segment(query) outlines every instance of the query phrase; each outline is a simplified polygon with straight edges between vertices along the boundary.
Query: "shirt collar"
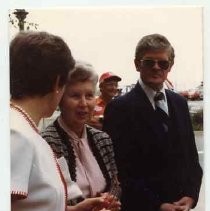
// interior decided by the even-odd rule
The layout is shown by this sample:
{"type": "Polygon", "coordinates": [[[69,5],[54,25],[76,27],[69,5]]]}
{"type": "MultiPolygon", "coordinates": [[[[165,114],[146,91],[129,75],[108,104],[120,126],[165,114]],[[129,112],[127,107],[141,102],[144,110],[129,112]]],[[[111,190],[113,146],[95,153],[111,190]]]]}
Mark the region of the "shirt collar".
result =
{"type": "MultiPolygon", "coordinates": [[[[153,107],[154,109],[155,105],[154,102],[154,97],[157,91],[154,90],[148,86],[142,81],[141,76],[139,79],[139,83],[142,88],[147,96],[153,107]]],[[[166,94],[164,86],[161,90],[158,91],[161,92],[164,94],[164,100],[161,101],[165,101],[163,102],[167,104],[167,101],[166,94]]]]}

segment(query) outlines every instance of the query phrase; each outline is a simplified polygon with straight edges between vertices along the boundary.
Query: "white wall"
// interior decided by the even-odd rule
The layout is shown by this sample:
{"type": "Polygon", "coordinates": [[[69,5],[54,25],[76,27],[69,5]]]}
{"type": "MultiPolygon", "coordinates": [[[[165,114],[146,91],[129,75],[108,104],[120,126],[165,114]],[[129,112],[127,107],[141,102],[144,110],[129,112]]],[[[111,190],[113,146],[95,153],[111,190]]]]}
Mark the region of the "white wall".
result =
{"type": "MultiPolygon", "coordinates": [[[[99,74],[108,71],[114,72],[122,77],[121,85],[134,84],[139,76],[135,69],[133,62],[135,49],[137,43],[142,36],[152,33],[159,33],[165,35],[174,46],[176,55],[175,64],[168,78],[174,83],[176,89],[186,89],[198,86],[203,79],[203,69],[202,60],[203,56],[202,41],[203,34],[202,17],[202,7],[183,7],[179,6],[169,7],[133,7],[94,7],[84,8],[80,7],[57,9],[26,9],[29,13],[26,20],[35,23],[39,24],[38,29],[50,32],[61,36],[66,40],[70,47],[75,58],[87,61],[93,64],[99,74]]],[[[11,36],[19,30],[11,26],[11,36]]]]}

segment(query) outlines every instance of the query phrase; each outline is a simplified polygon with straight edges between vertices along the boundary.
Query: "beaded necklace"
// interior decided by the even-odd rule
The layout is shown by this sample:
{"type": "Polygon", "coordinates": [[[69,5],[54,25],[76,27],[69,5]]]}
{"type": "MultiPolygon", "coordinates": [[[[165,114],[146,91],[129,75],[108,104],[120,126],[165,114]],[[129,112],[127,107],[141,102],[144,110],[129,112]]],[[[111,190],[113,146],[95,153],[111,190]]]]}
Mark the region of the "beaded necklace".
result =
{"type": "MultiPolygon", "coordinates": [[[[19,106],[11,102],[10,103],[10,107],[14,109],[20,113],[29,124],[35,132],[39,134],[39,131],[35,123],[28,113],[22,108],[19,106]]],[[[65,197],[65,203],[67,207],[67,186],[62,172],[58,163],[55,155],[53,151],[52,151],[54,160],[55,160],[56,165],[58,173],[59,173],[60,177],[64,187],[65,197]]],[[[51,148],[49,149],[53,150],[51,148]]]]}
{"type": "Polygon", "coordinates": [[[17,105],[12,103],[10,103],[10,107],[14,109],[20,113],[29,124],[35,132],[39,133],[39,131],[34,121],[33,120],[30,116],[24,109],[17,105]]]}

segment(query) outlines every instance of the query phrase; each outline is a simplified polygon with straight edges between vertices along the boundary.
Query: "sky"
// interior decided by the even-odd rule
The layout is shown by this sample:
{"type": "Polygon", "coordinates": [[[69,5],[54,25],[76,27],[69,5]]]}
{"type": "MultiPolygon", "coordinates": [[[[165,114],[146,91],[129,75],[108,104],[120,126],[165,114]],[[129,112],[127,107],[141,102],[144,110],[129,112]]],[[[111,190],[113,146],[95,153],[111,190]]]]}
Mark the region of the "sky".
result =
{"type": "MultiPolygon", "coordinates": [[[[181,6],[147,7],[126,6],[96,7],[85,8],[77,7],[54,9],[26,9],[29,13],[26,18],[26,22],[37,23],[39,31],[45,31],[59,35],[67,42],[71,49],[74,57],[79,60],[87,61],[93,65],[99,76],[104,72],[110,71],[122,77],[121,86],[135,84],[139,76],[135,68],[133,60],[136,46],[141,37],[148,34],[159,33],[165,35],[174,47],[176,56],[174,65],[169,75],[169,80],[173,83],[176,90],[184,90],[196,87],[203,81],[203,50],[202,46],[203,40],[203,27],[202,6],[191,6],[185,7],[181,6]]],[[[10,24],[10,39],[19,29],[10,24]]],[[[11,15],[15,18],[11,11],[11,15]]]]}
{"type": "MultiPolygon", "coordinates": [[[[204,165],[205,179],[205,195],[210,196],[210,129],[210,111],[209,107],[210,101],[210,61],[209,57],[210,53],[210,0],[204,0],[134,0],[50,0],[0,0],[0,57],[0,70],[1,74],[0,81],[0,88],[1,92],[0,97],[0,129],[1,133],[0,162],[1,173],[0,176],[0,211],[10,211],[10,189],[10,167],[9,116],[9,72],[8,45],[10,38],[8,28],[8,10],[14,8],[29,8],[38,9],[68,7],[74,6],[85,8],[94,6],[106,8],[112,6],[128,6],[126,7],[155,6],[161,7],[170,6],[203,6],[202,30],[197,31],[196,34],[203,32],[202,37],[198,36],[198,41],[195,37],[194,31],[187,39],[181,39],[185,34],[194,27],[194,19],[189,18],[187,22],[184,18],[166,27],[171,27],[170,30],[176,32],[170,34],[168,30],[165,33],[175,47],[176,48],[177,56],[180,57],[188,63],[192,62],[196,66],[192,69],[198,70],[198,66],[203,65],[204,83],[204,139],[205,161],[204,165]],[[188,56],[183,52],[187,52],[190,54],[197,51],[197,48],[199,52],[198,63],[197,65],[197,58],[188,56]],[[197,42],[203,45],[203,56],[202,58],[203,64],[201,64],[200,56],[201,47],[197,46],[197,42]],[[179,37],[179,43],[176,42],[176,37],[179,37]],[[188,39],[194,41],[188,43],[188,39]],[[185,22],[185,27],[181,24],[185,22]],[[182,30],[177,30],[181,27],[182,25],[182,30]]],[[[126,39],[122,46],[126,48],[126,54],[122,57],[118,58],[118,55],[114,54],[114,59],[118,60],[117,64],[123,67],[129,64],[129,73],[126,76],[122,75],[124,81],[128,79],[128,83],[132,82],[136,77],[134,67],[132,63],[135,45],[142,34],[138,33],[139,37],[134,37],[133,32],[131,33],[127,32],[127,36],[131,36],[136,39],[129,39],[129,43],[126,39]],[[132,74],[130,71],[134,71],[132,74]]],[[[99,72],[107,68],[111,68],[111,66],[99,66],[106,63],[110,64],[110,57],[106,55],[102,62],[93,60],[86,53],[83,47],[81,53],[73,49],[80,49],[74,46],[72,42],[68,45],[70,45],[75,56],[84,60],[89,60],[99,72]]],[[[176,66],[174,66],[173,71],[179,71],[184,73],[190,71],[190,66],[184,68],[176,57],[176,66]]],[[[154,27],[155,25],[163,26],[164,19],[157,18],[162,17],[165,13],[158,16],[153,16],[154,27]]],[[[186,82],[193,78],[197,78],[195,84],[200,81],[202,77],[195,75],[198,72],[191,72],[186,79],[186,82]]],[[[137,21],[140,28],[144,22],[149,20],[144,18],[137,21]]],[[[206,199],[205,211],[210,211],[210,205],[206,199]]],[[[195,27],[197,28],[200,23],[197,17],[200,19],[200,15],[196,16],[196,20],[195,27]]],[[[145,30],[145,32],[151,32],[152,27],[148,25],[145,30]]],[[[177,78],[171,74],[170,77],[174,80],[177,78]]],[[[120,73],[124,72],[128,70],[120,69],[120,73]]],[[[118,69],[114,67],[114,72],[118,71],[118,69]]],[[[58,24],[53,30],[60,27],[58,24]]],[[[114,47],[112,46],[110,54],[112,52],[114,47]]],[[[67,24],[66,29],[70,28],[67,24]]],[[[105,26],[103,22],[100,25],[105,26]]],[[[179,19],[179,15],[175,18],[179,19]]],[[[66,35],[64,39],[68,39],[66,35]]],[[[84,39],[80,41],[84,43],[84,39]]],[[[161,31],[163,34],[165,31],[161,31]]],[[[77,44],[75,40],[74,44],[77,44]]],[[[98,30],[93,31],[98,32],[98,30]]]]}

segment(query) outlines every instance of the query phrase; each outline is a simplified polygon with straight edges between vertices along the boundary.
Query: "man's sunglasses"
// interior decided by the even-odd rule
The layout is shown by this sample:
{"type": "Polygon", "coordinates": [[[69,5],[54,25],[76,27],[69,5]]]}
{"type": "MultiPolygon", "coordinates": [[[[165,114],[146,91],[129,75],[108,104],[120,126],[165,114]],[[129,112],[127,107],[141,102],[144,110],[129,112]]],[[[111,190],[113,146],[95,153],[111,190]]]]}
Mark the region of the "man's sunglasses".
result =
{"type": "Polygon", "coordinates": [[[139,61],[141,61],[141,66],[144,68],[153,68],[155,64],[158,64],[159,68],[161,68],[163,70],[167,70],[169,68],[170,64],[170,62],[166,60],[155,60],[147,59],[143,59],[139,61]]]}

